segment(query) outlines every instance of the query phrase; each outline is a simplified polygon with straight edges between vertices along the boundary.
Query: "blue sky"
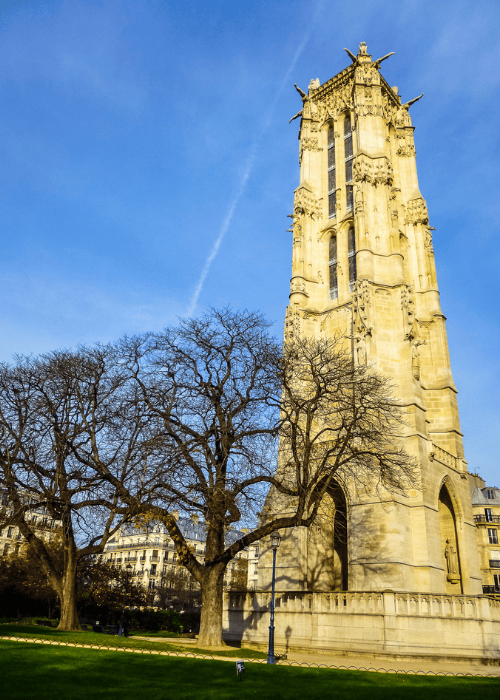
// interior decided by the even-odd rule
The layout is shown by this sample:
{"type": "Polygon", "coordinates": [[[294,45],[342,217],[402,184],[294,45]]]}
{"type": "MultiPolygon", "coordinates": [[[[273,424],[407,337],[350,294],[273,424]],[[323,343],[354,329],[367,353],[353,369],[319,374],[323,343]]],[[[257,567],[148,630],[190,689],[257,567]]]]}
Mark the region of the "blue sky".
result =
{"type": "Polygon", "coordinates": [[[287,122],[302,106],[292,83],[306,88],[312,77],[324,82],[350,63],[342,47],[355,51],[363,39],[375,58],[395,50],[397,54],[381,66],[385,77],[407,101],[425,91],[425,96],[413,109],[420,188],[430,210],[443,311],[448,317],[449,344],[470,471],[478,471],[492,484],[500,485],[496,440],[499,427],[499,371],[498,274],[500,54],[499,44],[500,4],[495,0],[332,1],[322,0],[210,0],[0,1],[0,229],[2,233],[0,359],[9,360],[14,353],[29,354],[163,328],[181,316],[221,305],[262,310],[281,334],[290,278],[291,242],[286,230],[298,179],[298,122],[287,122]]]}

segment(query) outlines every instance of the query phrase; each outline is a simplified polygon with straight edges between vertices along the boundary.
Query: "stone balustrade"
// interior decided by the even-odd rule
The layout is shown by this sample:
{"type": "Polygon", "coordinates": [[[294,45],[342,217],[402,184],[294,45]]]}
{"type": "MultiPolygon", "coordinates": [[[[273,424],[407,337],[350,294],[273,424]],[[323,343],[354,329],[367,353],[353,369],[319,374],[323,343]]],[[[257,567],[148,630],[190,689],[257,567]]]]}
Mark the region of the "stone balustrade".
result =
{"type": "Polygon", "coordinates": [[[463,461],[461,457],[456,457],[442,448],[437,445],[433,443],[432,446],[432,450],[430,455],[432,459],[437,461],[444,465],[452,468],[459,471],[463,471],[463,461]]]}
{"type": "MultiPolygon", "coordinates": [[[[500,659],[500,600],[484,596],[405,593],[390,591],[364,592],[276,592],[275,617],[277,647],[312,648],[356,653],[455,656],[500,659]]],[[[229,640],[250,641],[265,644],[267,640],[271,594],[267,592],[252,591],[245,593],[225,593],[224,618],[224,637],[229,640]]]]}

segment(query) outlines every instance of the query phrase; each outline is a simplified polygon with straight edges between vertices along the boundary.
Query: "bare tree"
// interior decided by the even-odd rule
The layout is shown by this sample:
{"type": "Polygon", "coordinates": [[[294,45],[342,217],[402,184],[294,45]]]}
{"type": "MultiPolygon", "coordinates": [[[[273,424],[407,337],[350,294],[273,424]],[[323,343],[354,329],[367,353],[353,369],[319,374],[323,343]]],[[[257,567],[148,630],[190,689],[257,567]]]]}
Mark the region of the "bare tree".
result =
{"type": "Polygon", "coordinates": [[[76,569],[80,558],[99,553],[123,521],[155,519],[163,523],[174,541],[179,561],[201,587],[202,605],[199,643],[205,646],[220,646],[224,573],[229,562],[243,549],[277,529],[312,525],[334,477],[366,482],[390,491],[405,489],[413,480],[413,462],[400,447],[403,424],[402,408],[393,400],[388,382],[365,366],[357,366],[345,348],[345,337],[322,341],[297,338],[281,347],[268,333],[269,326],[259,314],[224,310],[180,322],[178,327],[136,338],[125,338],[113,347],[86,349],[73,353],[58,353],[36,360],[22,359],[13,367],[3,367],[0,372],[0,482],[6,487],[12,508],[7,520],[17,525],[36,553],[61,601],[61,629],[79,628],[76,610],[76,569]],[[28,519],[29,511],[42,507],[62,524],[64,563],[59,569],[28,519]],[[198,561],[178,525],[174,509],[202,516],[206,533],[205,561],[198,561]],[[233,525],[242,521],[253,528],[236,541],[230,535],[233,525]],[[249,522],[269,495],[260,521],[249,522]]]}
{"type": "MultiPolygon", "coordinates": [[[[413,462],[399,446],[403,421],[402,410],[392,398],[388,382],[363,366],[355,366],[342,338],[325,341],[298,339],[281,347],[267,332],[268,325],[259,314],[226,310],[212,312],[201,318],[181,321],[179,327],[143,337],[123,340],[117,347],[119,362],[139,391],[137,398],[146,405],[156,437],[155,449],[165,454],[160,499],[158,490],[143,508],[153,517],[164,523],[175,544],[179,559],[202,587],[202,609],[199,641],[202,646],[221,645],[223,576],[228,563],[244,548],[280,528],[310,525],[315,520],[322,500],[336,473],[376,483],[385,488],[403,490],[413,479],[413,462]],[[206,550],[204,563],[198,561],[191,551],[165,502],[174,502],[187,513],[198,512],[206,523],[206,550]],[[227,531],[260,502],[270,487],[265,516],[248,534],[228,544],[227,531]]],[[[133,500],[117,480],[110,479],[124,502],[132,504],[133,500]]]]}
{"type": "Polygon", "coordinates": [[[76,604],[77,568],[82,559],[102,552],[109,539],[130,515],[132,508],[121,501],[119,496],[103,475],[78,458],[79,453],[90,452],[128,488],[127,493],[140,499],[142,480],[144,423],[137,412],[141,408],[136,402],[127,414],[120,399],[124,380],[109,364],[110,350],[95,348],[76,352],[60,352],[38,358],[19,358],[14,366],[0,366],[0,483],[7,491],[8,507],[0,518],[0,527],[15,523],[37,558],[59,599],[61,612],[59,629],[80,630],[76,604]],[[63,557],[56,556],[32,517],[41,510],[60,525],[60,535],[63,557]]]}

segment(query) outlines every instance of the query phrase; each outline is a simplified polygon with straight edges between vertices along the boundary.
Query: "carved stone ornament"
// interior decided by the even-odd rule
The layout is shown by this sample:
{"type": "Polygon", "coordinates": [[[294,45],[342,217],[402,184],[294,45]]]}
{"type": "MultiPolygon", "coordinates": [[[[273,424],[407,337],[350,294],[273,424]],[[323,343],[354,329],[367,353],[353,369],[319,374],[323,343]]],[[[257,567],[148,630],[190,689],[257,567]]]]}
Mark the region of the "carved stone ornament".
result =
{"type": "Polygon", "coordinates": [[[353,92],[354,86],[353,73],[338,75],[330,82],[322,86],[318,94],[315,95],[316,104],[320,121],[324,121],[328,119],[336,119],[344,110],[354,108],[353,99],[353,92]]]}
{"type": "Polygon", "coordinates": [[[308,150],[314,152],[319,152],[324,150],[323,148],[318,146],[318,138],[305,137],[301,139],[300,144],[299,159],[299,163],[303,162],[302,161],[303,150],[308,150]]]}
{"type": "Polygon", "coordinates": [[[361,186],[357,186],[356,188],[355,201],[355,213],[357,214],[361,214],[364,210],[364,203],[363,192],[361,186]]]}
{"type": "Polygon", "coordinates": [[[321,208],[317,200],[308,188],[302,186],[295,192],[294,205],[294,215],[305,215],[313,219],[321,219],[321,208]]]}
{"type": "Polygon", "coordinates": [[[285,320],[285,333],[284,331],[285,340],[291,340],[295,337],[299,336],[301,332],[301,313],[297,308],[293,308],[288,306],[286,311],[285,320]]]}
{"type": "Polygon", "coordinates": [[[383,184],[392,185],[393,181],[393,171],[391,163],[386,156],[372,159],[362,154],[355,158],[353,166],[353,174],[355,182],[360,182],[365,181],[376,185],[383,184]]]}
{"type": "Polygon", "coordinates": [[[414,145],[405,145],[398,148],[396,153],[398,154],[396,155],[403,157],[416,156],[416,153],[414,145]]]}
{"type": "Polygon", "coordinates": [[[428,224],[428,212],[425,200],[420,197],[415,199],[408,201],[406,212],[406,216],[405,223],[410,224],[428,224]]]}
{"type": "Polygon", "coordinates": [[[425,236],[424,245],[428,254],[433,255],[434,254],[433,245],[432,235],[431,231],[436,229],[433,227],[428,226],[425,231],[425,236]]]}
{"type": "Polygon", "coordinates": [[[301,279],[292,279],[291,284],[291,289],[290,294],[299,293],[307,296],[305,292],[305,284],[303,280],[301,279]]]}
{"type": "Polygon", "coordinates": [[[371,304],[371,289],[368,281],[366,279],[356,281],[353,292],[354,329],[355,333],[361,336],[371,335],[373,329],[369,322],[369,312],[371,304]]]}
{"type": "Polygon", "coordinates": [[[405,340],[412,340],[415,336],[414,330],[415,316],[415,305],[413,297],[413,291],[411,285],[406,285],[401,288],[401,310],[402,308],[405,327],[405,340]]]}

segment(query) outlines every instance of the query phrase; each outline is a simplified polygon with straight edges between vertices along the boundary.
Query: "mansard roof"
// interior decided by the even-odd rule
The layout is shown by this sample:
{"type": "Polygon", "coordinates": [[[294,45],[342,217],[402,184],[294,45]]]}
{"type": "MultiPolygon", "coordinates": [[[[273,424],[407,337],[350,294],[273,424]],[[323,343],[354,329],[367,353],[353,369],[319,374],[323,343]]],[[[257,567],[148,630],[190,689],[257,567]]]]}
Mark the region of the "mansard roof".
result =
{"type": "Polygon", "coordinates": [[[495,487],[486,487],[481,489],[480,488],[476,488],[472,491],[471,496],[473,506],[500,506],[500,489],[495,487]],[[495,498],[487,498],[487,491],[493,491],[495,498]]]}

